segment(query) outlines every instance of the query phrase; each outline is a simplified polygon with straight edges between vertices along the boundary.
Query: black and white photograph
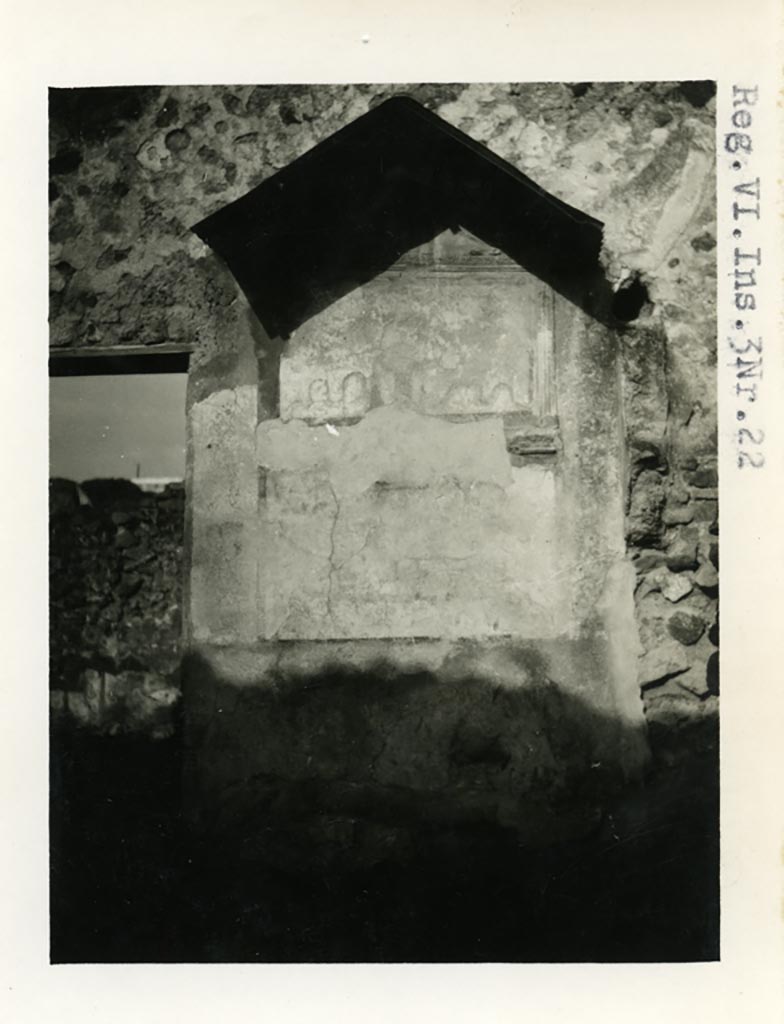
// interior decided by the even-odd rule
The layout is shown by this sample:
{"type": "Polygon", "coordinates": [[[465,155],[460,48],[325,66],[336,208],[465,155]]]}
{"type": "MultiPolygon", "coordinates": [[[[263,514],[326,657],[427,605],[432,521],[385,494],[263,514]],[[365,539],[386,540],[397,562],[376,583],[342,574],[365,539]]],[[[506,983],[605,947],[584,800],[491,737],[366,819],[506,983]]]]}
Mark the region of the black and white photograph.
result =
{"type": "Polygon", "coordinates": [[[31,0],[4,12],[0,293],[4,493],[0,567],[4,651],[0,756],[0,1019],[15,1024],[256,1024],[694,1023],[780,1024],[782,1006],[784,701],[777,644],[782,612],[784,451],[782,10],[774,1],[666,0],[639,7],[617,0],[369,2],[365,0],[138,0],[133,4],[31,0]]]}
{"type": "Polygon", "coordinates": [[[84,85],[49,88],[49,729],[50,957],[53,964],[204,963],[695,963],[720,959],[716,81],[690,80],[247,85],[84,85]]]}

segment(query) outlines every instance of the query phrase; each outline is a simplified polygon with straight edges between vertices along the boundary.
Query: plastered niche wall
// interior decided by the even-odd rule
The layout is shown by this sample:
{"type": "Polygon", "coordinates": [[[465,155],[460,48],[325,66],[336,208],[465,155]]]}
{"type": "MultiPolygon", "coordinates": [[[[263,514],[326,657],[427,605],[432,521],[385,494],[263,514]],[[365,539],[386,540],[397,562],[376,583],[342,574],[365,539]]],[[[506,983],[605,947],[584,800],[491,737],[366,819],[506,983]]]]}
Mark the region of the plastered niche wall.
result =
{"type": "MultiPolygon", "coordinates": [[[[637,571],[636,620],[642,646],[638,672],[650,725],[677,734],[696,720],[715,719],[718,707],[718,520],[716,452],[716,283],[715,88],[711,82],[549,83],[126,87],[53,90],[50,100],[50,322],[52,351],[105,352],[115,347],[172,343],[194,345],[192,402],[225,389],[225,407],[215,396],[215,423],[225,414],[237,422],[240,387],[256,392],[256,359],[245,299],[189,227],[243,195],[356,119],[402,91],[527,174],[545,190],[604,222],[602,264],[614,284],[639,271],[651,301],[617,341],[623,353],[628,458],[627,549],[637,571]]],[[[250,607],[241,594],[248,581],[239,573],[225,583],[227,622],[250,607]]],[[[277,375],[261,373],[261,418],[278,417],[277,375]]],[[[202,450],[197,473],[234,473],[239,450],[230,448],[208,471],[202,450]]],[[[257,337],[254,345],[263,367],[275,365],[281,341],[257,337]]],[[[243,515],[236,505],[215,515],[238,530],[243,515]]],[[[255,419],[243,444],[252,451],[255,419]]],[[[226,528],[214,542],[229,544],[226,528]]],[[[201,511],[197,529],[210,519],[201,511]]]]}
{"type": "Polygon", "coordinates": [[[625,462],[616,338],[506,257],[464,232],[446,232],[304,323],[285,344],[250,329],[229,359],[193,371],[189,415],[191,451],[190,654],[186,670],[190,796],[193,813],[207,824],[231,819],[260,803],[291,818],[291,802],[280,795],[297,790],[298,816],[331,815],[330,820],[487,819],[515,827],[531,840],[551,836],[591,821],[603,782],[636,772],[647,756],[637,678],[632,568],[624,553],[625,462]],[[564,813],[577,776],[591,778],[595,797],[564,813]]]}
{"type": "Polygon", "coordinates": [[[472,273],[447,250],[443,236],[404,265],[345,297],[299,329],[281,358],[280,419],[262,422],[257,432],[257,454],[265,482],[261,549],[270,552],[260,573],[260,632],[266,639],[485,637],[497,635],[552,636],[564,631],[569,613],[559,575],[556,482],[551,455],[555,450],[552,376],[553,298],[534,278],[522,277],[516,267],[478,263],[472,273]],[[543,454],[512,464],[506,440],[519,433],[520,442],[543,454]]]}

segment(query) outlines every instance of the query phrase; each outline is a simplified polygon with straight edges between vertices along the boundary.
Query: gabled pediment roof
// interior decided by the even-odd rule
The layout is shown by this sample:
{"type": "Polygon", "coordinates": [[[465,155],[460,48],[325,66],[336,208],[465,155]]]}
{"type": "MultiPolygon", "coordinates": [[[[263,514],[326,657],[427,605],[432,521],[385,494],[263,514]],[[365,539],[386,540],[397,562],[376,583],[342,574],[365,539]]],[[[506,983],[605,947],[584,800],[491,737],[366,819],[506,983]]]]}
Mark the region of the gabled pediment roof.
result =
{"type": "Polygon", "coordinates": [[[195,225],[194,232],[225,260],[269,335],[286,337],[304,321],[358,285],[368,281],[398,261],[403,254],[449,229],[463,228],[497,248],[585,310],[602,319],[609,289],[599,262],[603,230],[602,223],[549,194],[526,175],[410,98],[398,95],[347,125],[243,196],[195,225]]]}

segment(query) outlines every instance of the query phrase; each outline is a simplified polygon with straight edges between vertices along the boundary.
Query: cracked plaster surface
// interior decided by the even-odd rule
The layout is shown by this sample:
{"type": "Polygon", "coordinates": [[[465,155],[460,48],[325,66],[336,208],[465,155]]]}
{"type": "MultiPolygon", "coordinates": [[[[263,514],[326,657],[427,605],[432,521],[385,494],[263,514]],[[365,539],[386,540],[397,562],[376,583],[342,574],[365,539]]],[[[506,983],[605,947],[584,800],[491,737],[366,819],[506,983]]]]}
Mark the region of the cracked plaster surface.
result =
{"type": "Polygon", "coordinates": [[[490,636],[530,630],[532,635],[548,636],[564,628],[566,577],[557,568],[559,553],[552,513],[557,491],[553,471],[543,466],[516,468],[510,466],[500,417],[468,423],[451,423],[392,406],[372,410],[358,425],[329,429],[267,420],[257,430],[257,453],[267,478],[260,544],[266,554],[262,575],[263,635],[269,638],[408,636],[490,636]]]}

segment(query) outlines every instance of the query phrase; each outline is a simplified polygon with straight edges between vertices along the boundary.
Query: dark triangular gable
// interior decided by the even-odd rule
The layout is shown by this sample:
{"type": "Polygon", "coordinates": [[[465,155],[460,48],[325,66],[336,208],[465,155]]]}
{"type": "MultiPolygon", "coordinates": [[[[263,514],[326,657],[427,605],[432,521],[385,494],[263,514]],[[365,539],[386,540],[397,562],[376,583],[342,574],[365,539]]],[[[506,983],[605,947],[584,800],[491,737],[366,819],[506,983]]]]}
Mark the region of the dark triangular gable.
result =
{"type": "Polygon", "coordinates": [[[604,319],[610,290],[599,263],[603,224],[547,193],[524,174],[408,97],[399,96],[388,100],[343,128],[233,203],[198,223],[192,230],[225,260],[269,335],[286,337],[302,322],[393,264],[406,252],[448,229],[464,228],[504,253],[592,315],[604,319]]]}

